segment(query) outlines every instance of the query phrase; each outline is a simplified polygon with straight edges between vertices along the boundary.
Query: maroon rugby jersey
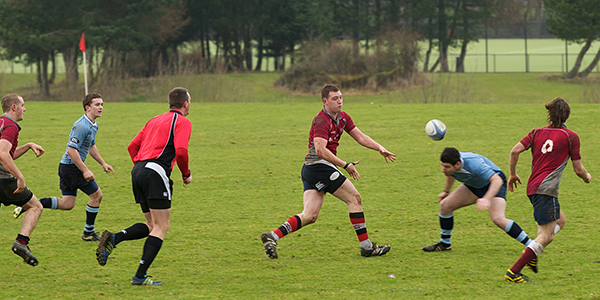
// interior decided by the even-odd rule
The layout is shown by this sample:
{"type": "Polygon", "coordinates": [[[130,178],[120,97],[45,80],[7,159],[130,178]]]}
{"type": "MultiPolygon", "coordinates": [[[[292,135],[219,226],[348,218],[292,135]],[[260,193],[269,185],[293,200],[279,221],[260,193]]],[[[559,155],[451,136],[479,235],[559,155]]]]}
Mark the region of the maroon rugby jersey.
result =
{"type": "Polygon", "coordinates": [[[309,151],[305,158],[305,163],[310,164],[324,161],[323,159],[317,156],[313,142],[315,137],[323,138],[327,140],[327,144],[326,148],[336,155],[339,141],[343,131],[349,132],[356,127],[353,121],[349,115],[341,110],[336,121],[329,112],[324,109],[322,109],[313,120],[309,137],[309,151]]]}
{"type": "Polygon", "coordinates": [[[154,161],[162,165],[169,174],[173,167],[175,160],[183,175],[187,176],[190,173],[188,165],[188,145],[191,134],[192,126],[191,121],[183,116],[180,112],[173,110],[157,116],[148,121],[144,127],[131,142],[128,148],[132,161],[135,163],[139,161],[154,161]]]}
{"type": "MultiPolygon", "coordinates": [[[[0,116],[0,139],[4,139],[10,142],[12,146],[9,153],[11,157],[14,157],[14,153],[18,145],[18,138],[19,132],[21,128],[17,123],[10,118],[4,115],[0,116]]],[[[13,177],[0,163],[0,178],[8,178],[13,177]]]]}
{"type": "Polygon", "coordinates": [[[531,148],[532,156],[532,171],[527,184],[527,195],[541,194],[558,197],[558,192],[560,179],[570,157],[573,160],[580,160],[580,140],[577,134],[565,127],[557,128],[548,127],[538,128],[533,130],[519,142],[527,149],[531,148]]]}

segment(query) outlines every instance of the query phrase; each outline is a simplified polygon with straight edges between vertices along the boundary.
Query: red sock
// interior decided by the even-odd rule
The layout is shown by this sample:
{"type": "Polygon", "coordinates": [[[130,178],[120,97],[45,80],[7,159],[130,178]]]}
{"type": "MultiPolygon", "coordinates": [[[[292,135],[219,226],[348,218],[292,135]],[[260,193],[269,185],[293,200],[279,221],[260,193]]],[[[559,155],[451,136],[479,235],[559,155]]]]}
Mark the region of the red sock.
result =
{"type": "Polygon", "coordinates": [[[533,259],[537,257],[536,255],[531,248],[527,247],[524,252],[518,260],[513,266],[510,270],[515,274],[520,273],[521,271],[525,266],[525,265],[533,259]]]}
{"type": "Polygon", "coordinates": [[[280,238],[301,228],[301,220],[299,216],[295,215],[291,217],[284,223],[278,228],[273,231],[276,235],[280,238]]]}
{"type": "Polygon", "coordinates": [[[361,243],[369,239],[369,237],[366,228],[364,213],[362,212],[358,212],[354,213],[349,213],[350,219],[351,222],[355,230],[359,240],[361,243]]]}

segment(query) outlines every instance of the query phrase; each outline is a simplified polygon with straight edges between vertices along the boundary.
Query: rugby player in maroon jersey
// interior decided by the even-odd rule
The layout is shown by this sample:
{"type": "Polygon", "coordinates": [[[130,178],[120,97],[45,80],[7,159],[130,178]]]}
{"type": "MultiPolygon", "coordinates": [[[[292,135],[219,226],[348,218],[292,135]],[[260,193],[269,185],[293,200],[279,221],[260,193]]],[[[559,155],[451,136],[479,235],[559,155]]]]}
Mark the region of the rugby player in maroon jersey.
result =
{"type": "Polygon", "coordinates": [[[262,234],[261,239],[267,256],[273,259],[278,257],[276,246],[278,241],[284,236],[316,221],[324,200],[325,194],[329,193],[346,203],[348,207],[350,220],[359,239],[361,251],[361,255],[367,257],[385,255],[390,249],[390,245],[378,245],[370,241],[366,228],[361,196],[351,181],[344,176],[338,167],[344,168],[355,181],[361,177],[356,167],[359,161],[346,161],[337,157],[337,149],[341,135],[345,131],[362,146],[378,151],[387,161],[395,161],[396,155],[388,151],[381,145],[368,136],[361,132],[347,113],[342,111],[343,102],[342,93],[336,86],[328,84],[322,88],[321,96],[324,107],[313,120],[309,136],[308,151],[301,173],[304,186],[303,202],[305,207],[302,212],[291,217],[277,229],[262,234]]]}

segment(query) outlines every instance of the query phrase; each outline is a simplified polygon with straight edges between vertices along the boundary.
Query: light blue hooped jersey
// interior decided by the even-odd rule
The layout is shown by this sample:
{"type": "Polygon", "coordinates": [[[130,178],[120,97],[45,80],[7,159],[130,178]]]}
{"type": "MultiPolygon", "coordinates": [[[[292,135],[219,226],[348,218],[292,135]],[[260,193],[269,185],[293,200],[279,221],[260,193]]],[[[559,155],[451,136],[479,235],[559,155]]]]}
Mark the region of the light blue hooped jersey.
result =
{"type": "Polygon", "coordinates": [[[60,162],[60,163],[65,164],[73,164],[73,162],[70,158],[68,154],[68,148],[71,147],[77,149],[80,155],[81,159],[85,162],[88,152],[90,147],[95,144],[95,137],[98,130],[98,126],[97,122],[93,123],[84,113],[73,125],[69,135],[69,140],[67,144],[66,150],[60,162]]]}
{"type": "Polygon", "coordinates": [[[479,154],[470,152],[460,152],[461,169],[453,173],[452,176],[457,180],[465,184],[474,188],[483,188],[489,184],[489,179],[497,172],[502,170],[489,159],[479,154]]]}

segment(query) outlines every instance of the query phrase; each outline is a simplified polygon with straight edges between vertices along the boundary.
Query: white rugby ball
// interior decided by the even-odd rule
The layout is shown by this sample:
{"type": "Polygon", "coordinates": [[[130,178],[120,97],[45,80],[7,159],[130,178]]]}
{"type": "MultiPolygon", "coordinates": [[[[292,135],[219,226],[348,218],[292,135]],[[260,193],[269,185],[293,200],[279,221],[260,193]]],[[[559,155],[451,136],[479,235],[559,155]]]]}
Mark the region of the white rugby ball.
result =
{"type": "Polygon", "coordinates": [[[446,128],[445,124],[441,121],[436,119],[431,119],[426,125],[425,129],[426,133],[431,139],[436,140],[442,140],[445,136],[446,132],[446,128]]]}

